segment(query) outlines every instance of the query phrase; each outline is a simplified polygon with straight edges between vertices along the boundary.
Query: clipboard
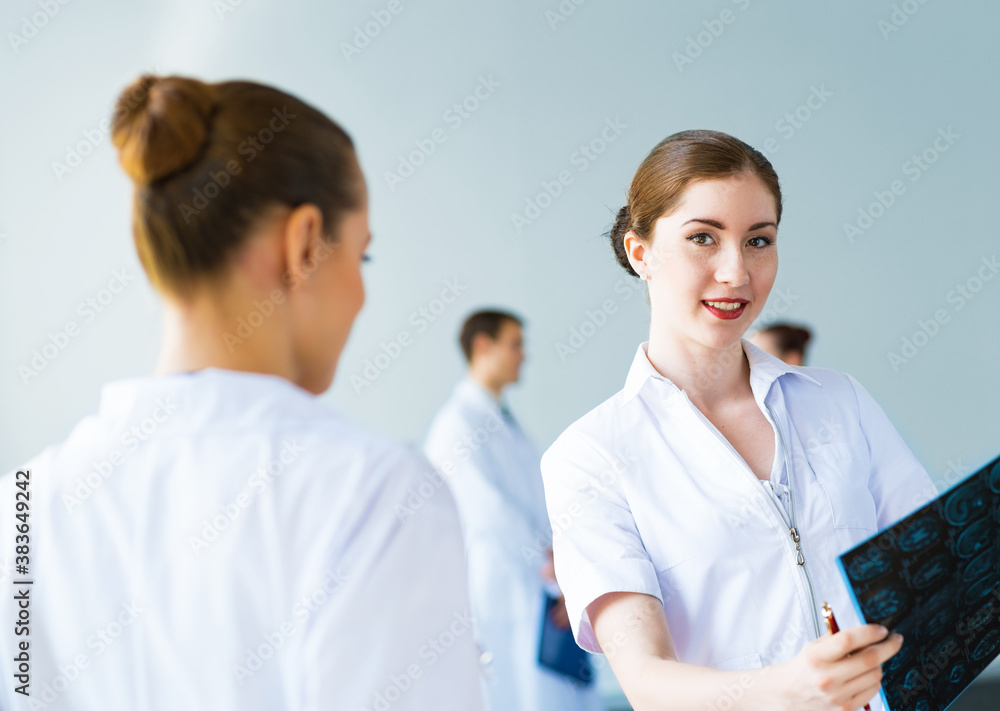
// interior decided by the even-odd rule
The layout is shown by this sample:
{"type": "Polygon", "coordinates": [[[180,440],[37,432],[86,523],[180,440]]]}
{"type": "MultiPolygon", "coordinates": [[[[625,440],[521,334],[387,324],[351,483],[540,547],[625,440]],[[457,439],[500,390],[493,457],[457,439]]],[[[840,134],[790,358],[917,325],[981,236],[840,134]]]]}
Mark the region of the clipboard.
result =
{"type": "Polygon", "coordinates": [[[588,686],[593,683],[594,675],[588,653],[577,645],[570,627],[560,628],[553,622],[551,611],[559,599],[543,593],[545,597],[540,625],[538,662],[541,666],[566,677],[582,686],[588,686]]]}
{"type": "Polygon", "coordinates": [[[838,557],[838,565],[860,618],[868,623],[880,624],[905,636],[902,650],[884,664],[881,696],[888,711],[945,711],[1000,653],[1000,456],[888,529],[880,532],[838,557]]]}

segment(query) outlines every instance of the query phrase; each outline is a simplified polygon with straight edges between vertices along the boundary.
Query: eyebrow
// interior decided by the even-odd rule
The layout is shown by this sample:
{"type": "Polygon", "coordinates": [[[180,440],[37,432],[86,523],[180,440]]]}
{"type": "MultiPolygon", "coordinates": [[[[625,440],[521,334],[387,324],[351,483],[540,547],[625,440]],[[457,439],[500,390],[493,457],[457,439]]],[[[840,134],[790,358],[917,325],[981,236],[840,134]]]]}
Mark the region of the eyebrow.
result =
{"type": "MultiPolygon", "coordinates": [[[[710,225],[724,231],[726,228],[722,223],[716,220],[701,218],[694,218],[682,224],[682,226],[692,222],[698,222],[710,225]]],[[[764,227],[771,226],[777,228],[776,224],[769,221],[752,224],[747,231],[753,231],[764,227]]]]}

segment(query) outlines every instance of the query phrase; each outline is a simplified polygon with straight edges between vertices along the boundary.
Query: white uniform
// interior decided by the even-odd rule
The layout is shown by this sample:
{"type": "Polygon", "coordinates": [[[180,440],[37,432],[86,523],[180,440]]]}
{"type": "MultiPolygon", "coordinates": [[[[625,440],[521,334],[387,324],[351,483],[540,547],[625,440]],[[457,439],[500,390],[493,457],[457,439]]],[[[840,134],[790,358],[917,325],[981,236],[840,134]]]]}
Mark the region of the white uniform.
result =
{"type": "MultiPolygon", "coordinates": [[[[494,396],[469,376],[456,385],[453,394],[431,424],[425,448],[428,458],[442,471],[454,494],[461,515],[468,553],[472,603],[480,645],[490,660],[484,684],[491,711],[566,711],[601,708],[594,684],[586,688],[537,664],[539,635],[546,584],[540,574],[551,540],[539,467],[539,453],[494,396]]],[[[558,595],[558,586],[551,584],[550,590],[558,595]]]]}
{"type": "Polygon", "coordinates": [[[27,575],[15,568],[15,472],[0,478],[0,622],[0,707],[7,711],[36,708],[140,711],[284,709],[480,709],[481,698],[458,516],[447,487],[433,488],[414,503],[413,492],[434,476],[421,453],[348,423],[319,404],[314,396],[280,377],[210,368],[196,373],[120,380],[103,387],[99,413],[83,420],[65,441],[30,460],[30,549],[27,575]],[[30,699],[16,692],[15,644],[30,639],[30,699]],[[12,634],[19,610],[10,590],[29,590],[30,638],[12,634]]]}
{"type": "Polygon", "coordinates": [[[831,603],[842,629],[860,623],[835,563],[836,556],[935,497],[935,487],[875,401],[853,377],[823,368],[790,366],[743,340],[751,371],[750,383],[756,402],[772,425],[778,424],[770,482],[760,482],[736,451],[675,385],[652,368],[645,351],[649,342],[640,345],[622,390],[570,426],[544,454],[541,465],[554,538],[555,566],[578,642],[588,650],[600,651],[585,608],[603,594],[616,591],[645,593],[661,600],[680,661],[723,669],[750,669],[786,661],[825,628],[818,610],[823,601],[831,603]],[[795,541],[790,533],[791,505],[785,451],[790,459],[795,520],[806,565],[799,565],[795,541]]]}

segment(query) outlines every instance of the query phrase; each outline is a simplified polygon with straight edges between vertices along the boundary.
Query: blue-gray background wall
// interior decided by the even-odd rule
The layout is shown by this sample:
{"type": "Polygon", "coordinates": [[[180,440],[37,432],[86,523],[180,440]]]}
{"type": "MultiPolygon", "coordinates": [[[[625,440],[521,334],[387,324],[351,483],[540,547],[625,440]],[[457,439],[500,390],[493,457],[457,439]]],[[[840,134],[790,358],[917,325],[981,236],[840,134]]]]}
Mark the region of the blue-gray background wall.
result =
{"type": "Polygon", "coordinates": [[[647,337],[648,311],[644,295],[614,262],[604,234],[639,162],[656,142],[679,129],[708,128],[727,131],[766,151],[781,177],[785,199],[778,278],[765,317],[807,322],[817,333],[810,363],[851,372],[873,393],[942,488],[993,457],[1000,448],[1000,320],[999,229],[995,221],[1000,144],[997,132],[1000,5],[988,2],[858,0],[836,3],[717,0],[710,2],[511,1],[487,4],[454,0],[318,2],[176,0],[172,2],[9,0],[0,11],[0,122],[0,470],[8,470],[66,434],[75,422],[96,408],[102,382],[151,372],[159,346],[161,310],[138,265],[129,233],[130,184],[117,165],[105,125],[117,93],[142,71],[189,74],[211,80],[245,78],[277,84],[327,111],[353,134],[370,185],[374,261],[365,267],[368,297],[326,402],[349,417],[416,442],[463,368],[455,337],[463,316],[476,307],[499,304],[525,315],[528,355],[522,383],[510,391],[511,402],[541,449],[577,417],[620,388],[637,345],[647,337]],[[36,376],[20,369],[72,322],[79,329],[36,376]],[[99,312],[87,308],[118,270],[135,278],[99,312]],[[403,330],[411,337],[385,368],[365,369],[403,330]],[[435,137],[434,150],[410,171],[400,161],[435,137]],[[459,294],[443,311],[435,300],[449,287],[459,294]]]}

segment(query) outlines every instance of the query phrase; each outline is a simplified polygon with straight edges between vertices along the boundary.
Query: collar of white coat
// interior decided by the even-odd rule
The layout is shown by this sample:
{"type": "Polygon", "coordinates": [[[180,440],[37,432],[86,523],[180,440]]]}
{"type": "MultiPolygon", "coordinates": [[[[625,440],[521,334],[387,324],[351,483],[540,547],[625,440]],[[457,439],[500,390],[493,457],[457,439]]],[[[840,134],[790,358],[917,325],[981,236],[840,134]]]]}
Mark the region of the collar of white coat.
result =
{"type": "Polygon", "coordinates": [[[99,411],[103,414],[131,411],[145,402],[160,397],[165,402],[174,402],[173,398],[178,398],[177,405],[184,397],[195,397],[198,402],[198,411],[204,414],[204,402],[207,396],[219,404],[219,408],[241,413],[246,410],[248,401],[259,401],[264,392],[287,394],[291,393],[303,403],[313,404],[317,401],[314,395],[286,379],[277,375],[227,369],[215,367],[207,367],[198,371],[128,377],[107,383],[102,386],[99,411]],[[227,394],[222,396],[219,390],[224,390],[227,394]]]}
{"type": "Polygon", "coordinates": [[[498,398],[495,394],[470,375],[466,374],[456,385],[456,391],[472,399],[477,401],[498,413],[501,413],[501,406],[506,404],[502,398],[498,398]]]}
{"type": "MultiPolygon", "coordinates": [[[[762,403],[770,390],[772,383],[781,376],[788,374],[798,376],[820,387],[821,383],[810,375],[801,367],[788,364],[744,339],[740,339],[750,367],[750,384],[756,400],[762,403]]],[[[621,407],[634,399],[647,383],[654,379],[664,382],[671,392],[678,394],[682,391],[667,378],[660,374],[649,361],[647,351],[649,342],[645,341],[639,345],[626,379],[622,394],[621,407]]]]}

